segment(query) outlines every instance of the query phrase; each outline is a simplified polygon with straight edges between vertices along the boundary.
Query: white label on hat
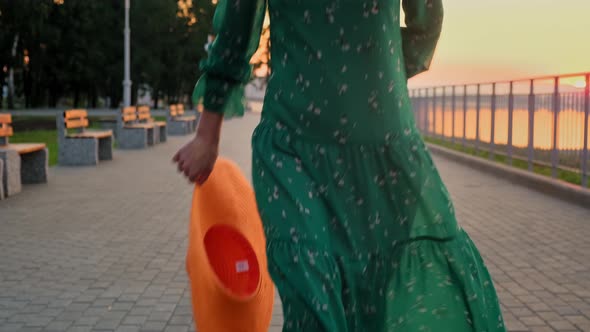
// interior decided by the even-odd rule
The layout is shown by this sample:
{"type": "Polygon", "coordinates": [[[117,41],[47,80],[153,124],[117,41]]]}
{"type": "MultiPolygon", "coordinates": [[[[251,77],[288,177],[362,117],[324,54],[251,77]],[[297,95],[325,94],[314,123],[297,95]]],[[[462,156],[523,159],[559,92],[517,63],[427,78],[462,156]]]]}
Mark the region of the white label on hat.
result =
{"type": "Polygon", "coordinates": [[[249,271],[249,265],[248,260],[243,260],[241,261],[237,261],[236,264],[236,271],[237,273],[241,273],[249,271]]]}

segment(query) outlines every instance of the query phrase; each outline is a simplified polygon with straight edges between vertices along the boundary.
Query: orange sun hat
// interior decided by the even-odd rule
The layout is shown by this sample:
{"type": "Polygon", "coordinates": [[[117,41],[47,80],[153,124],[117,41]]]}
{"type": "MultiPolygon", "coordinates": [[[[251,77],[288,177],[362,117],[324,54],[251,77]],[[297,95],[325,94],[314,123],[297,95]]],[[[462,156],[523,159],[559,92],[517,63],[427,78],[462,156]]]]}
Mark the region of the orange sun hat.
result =
{"type": "Polygon", "coordinates": [[[266,248],[264,233],[256,204],[254,192],[249,182],[234,163],[224,158],[218,158],[213,171],[204,185],[195,187],[192,204],[189,233],[189,243],[186,260],[186,266],[190,281],[194,319],[198,332],[266,332],[270,326],[274,296],[274,287],[267,271],[266,248]]]}

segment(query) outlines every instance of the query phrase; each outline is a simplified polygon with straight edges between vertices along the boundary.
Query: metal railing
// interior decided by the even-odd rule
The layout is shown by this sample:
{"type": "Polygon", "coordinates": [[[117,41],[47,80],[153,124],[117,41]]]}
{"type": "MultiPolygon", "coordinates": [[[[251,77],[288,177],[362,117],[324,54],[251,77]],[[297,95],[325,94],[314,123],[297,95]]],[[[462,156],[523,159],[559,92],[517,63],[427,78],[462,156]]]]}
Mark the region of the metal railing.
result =
{"type": "Polygon", "coordinates": [[[496,155],[504,155],[511,166],[515,160],[526,162],[530,171],[536,166],[550,167],[552,178],[557,178],[561,170],[579,174],[582,187],[588,187],[589,163],[589,153],[590,73],[575,74],[541,77],[519,80],[414,89],[410,91],[418,127],[425,136],[440,139],[472,148],[477,152],[486,151],[490,159],[494,159],[496,155]]]}

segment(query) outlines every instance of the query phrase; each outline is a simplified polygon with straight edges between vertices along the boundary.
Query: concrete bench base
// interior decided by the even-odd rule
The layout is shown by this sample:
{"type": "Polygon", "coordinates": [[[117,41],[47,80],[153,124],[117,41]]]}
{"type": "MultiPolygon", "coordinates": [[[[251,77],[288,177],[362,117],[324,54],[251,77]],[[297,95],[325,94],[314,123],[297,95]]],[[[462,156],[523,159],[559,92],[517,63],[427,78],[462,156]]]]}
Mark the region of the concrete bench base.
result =
{"type": "Polygon", "coordinates": [[[65,138],[61,140],[58,156],[58,161],[60,165],[69,166],[89,166],[98,165],[99,161],[104,160],[112,160],[112,135],[111,137],[99,138],[87,137],[89,138],[65,138]]]}
{"type": "Polygon", "coordinates": [[[159,126],[158,126],[154,124],[153,133],[153,145],[161,143],[160,142],[160,133],[159,126]]]}
{"type": "Polygon", "coordinates": [[[158,136],[158,141],[159,143],[163,143],[167,141],[167,125],[163,125],[157,124],[155,126],[158,136]]]}
{"type": "Polygon", "coordinates": [[[154,144],[159,144],[166,141],[166,132],[162,133],[162,128],[163,128],[165,129],[166,128],[155,123],[153,123],[154,128],[153,129],[153,140],[154,144]]]}
{"type": "Polygon", "coordinates": [[[173,119],[169,119],[168,124],[169,130],[168,128],[168,133],[172,136],[182,136],[187,135],[194,132],[194,121],[184,120],[177,121],[173,119]]]}
{"type": "Polygon", "coordinates": [[[16,150],[4,149],[0,149],[0,161],[2,161],[2,172],[0,176],[2,191],[1,196],[6,197],[14,195],[22,191],[22,184],[35,184],[47,182],[48,166],[48,151],[46,148],[41,150],[20,154],[16,150]]]}
{"type": "Polygon", "coordinates": [[[108,137],[98,139],[98,144],[99,150],[98,152],[99,156],[98,156],[100,161],[113,160],[113,145],[114,141],[112,136],[108,137]]]}
{"type": "Polygon", "coordinates": [[[22,184],[30,184],[47,183],[48,165],[48,157],[49,153],[47,148],[34,152],[21,155],[21,180],[22,184]]]}
{"type": "Polygon", "coordinates": [[[118,134],[118,148],[123,149],[141,149],[146,148],[155,144],[154,127],[150,128],[120,128],[118,134]]]}
{"type": "Polygon", "coordinates": [[[59,165],[68,166],[94,166],[98,165],[99,161],[109,160],[113,160],[113,133],[108,131],[94,131],[86,130],[86,127],[77,128],[77,133],[69,133],[65,125],[66,120],[63,113],[56,117],[58,136],[58,161],[59,165]]]}
{"type": "Polygon", "coordinates": [[[3,193],[6,197],[14,195],[22,191],[21,174],[21,159],[19,155],[16,151],[8,150],[0,150],[0,159],[2,159],[4,165],[3,170],[3,179],[2,183],[3,189],[3,193]]]}

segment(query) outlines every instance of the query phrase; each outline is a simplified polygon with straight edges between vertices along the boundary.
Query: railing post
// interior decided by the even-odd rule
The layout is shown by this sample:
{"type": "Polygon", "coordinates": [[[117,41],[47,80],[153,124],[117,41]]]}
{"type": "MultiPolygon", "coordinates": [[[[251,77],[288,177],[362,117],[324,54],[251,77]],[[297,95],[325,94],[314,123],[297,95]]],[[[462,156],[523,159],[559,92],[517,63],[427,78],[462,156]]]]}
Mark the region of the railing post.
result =
{"type": "MultiPolygon", "coordinates": [[[[428,113],[427,105],[427,99],[425,93],[423,92],[427,90],[425,89],[423,89],[422,94],[421,92],[422,96],[421,108],[423,113],[426,113],[425,117],[428,113]]],[[[422,127],[422,131],[425,135],[426,133],[427,127],[425,126],[427,123],[426,119],[423,116],[421,125],[422,127]]]]}
{"type": "Polygon", "coordinates": [[[436,107],[436,93],[437,87],[433,88],[433,98],[432,102],[433,114],[433,131],[432,136],[436,138],[437,136],[437,130],[436,125],[437,123],[436,118],[437,114],[436,107]]]}
{"type": "Polygon", "coordinates": [[[442,131],[441,135],[443,140],[447,139],[446,138],[445,127],[446,118],[445,120],[446,106],[446,88],[444,85],[442,88],[442,102],[441,109],[442,117],[441,115],[442,121],[442,131]]]}
{"type": "Polygon", "coordinates": [[[426,112],[426,127],[424,130],[424,132],[428,135],[430,135],[430,94],[427,92],[430,91],[427,87],[424,92],[425,93],[424,100],[424,109],[426,112]]]}
{"type": "Polygon", "coordinates": [[[426,87],[423,91],[424,98],[422,106],[422,108],[424,112],[424,131],[427,132],[428,132],[429,119],[429,99],[428,90],[426,87]]]}
{"type": "Polygon", "coordinates": [[[417,91],[419,104],[419,111],[418,126],[419,126],[421,131],[425,130],[424,129],[423,125],[424,121],[423,120],[424,115],[423,106],[423,102],[424,102],[422,94],[422,89],[420,89],[417,91]]]}
{"type": "Polygon", "coordinates": [[[533,171],[534,146],[534,133],[535,103],[534,84],[534,80],[530,80],[530,91],[528,101],[529,122],[528,131],[529,136],[528,139],[528,170],[533,171]]]}
{"type": "Polygon", "coordinates": [[[586,74],[585,80],[584,101],[584,130],[583,139],[582,162],[581,166],[582,182],[582,187],[588,187],[588,148],[589,130],[588,126],[590,111],[590,74],[586,74]]]}
{"type": "Polygon", "coordinates": [[[513,83],[511,80],[510,87],[508,105],[508,154],[509,164],[512,165],[513,163],[513,124],[514,100],[513,83]]]}
{"type": "Polygon", "coordinates": [[[414,89],[416,90],[412,90],[412,105],[414,105],[414,118],[416,122],[416,128],[417,126],[420,131],[422,131],[422,112],[420,96],[420,89],[414,89]]]}
{"type": "Polygon", "coordinates": [[[425,113],[425,126],[424,133],[425,131],[426,135],[429,135],[429,128],[430,130],[429,123],[429,112],[430,114],[429,107],[429,90],[427,87],[425,90],[425,99],[423,104],[425,113]]]}
{"type": "Polygon", "coordinates": [[[467,89],[467,85],[464,85],[463,104],[463,138],[462,143],[464,149],[466,146],[466,133],[467,123],[466,125],[467,119],[468,104],[467,89]]]}
{"type": "Polygon", "coordinates": [[[490,142],[490,146],[489,159],[492,160],[494,159],[495,139],[495,124],[496,102],[496,83],[493,83],[492,86],[491,108],[491,123],[490,142]]]}
{"type": "Polygon", "coordinates": [[[453,126],[452,124],[451,130],[453,131],[451,137],[451,141],[455,146],[455,115],[456,99],[457,95],[455,90],[455,86],[453,84],[453,96],[451,99],[451,109],[452,115],[451,117],[453,121],[453,126]]]}
{"type": "Polygon", "coordinates": [[[417,124],[418,129],[422,129],[420,127],[420,121],[421,115],[420,108],[420,104],[419,89],[413,89],[415,90],[411,90],[411,98],[413,107],[415,123],[417,124]]]}
{"type": "Polygon", "coordinates": [[[552,163],[552,177],[556,179],[558,174],[559,154],[558,138],[559,124],[560,101],[559,86],[559,77],[554,77],[554,86],[553,103],[552,107],[553,111],[552,149],[551,159],[552,163]]]}
{"type": "Polygon", "coordinates": [[[476,127],[475,148],[475,152],[477,153],[479,148],[480,134],[480,106],[481,96],[480,91],[481,85],[477,83],[476,107],[476,127]]]}
{"type": "Polygon", "coordinates": [[[408,95],[410,98],[410,105],[412,105],[412,115],[414,116],[414,120],[417,120],[418,118],[418,104],[416,98],[416,91],[414,90],[408,90],[408,95]]]}

